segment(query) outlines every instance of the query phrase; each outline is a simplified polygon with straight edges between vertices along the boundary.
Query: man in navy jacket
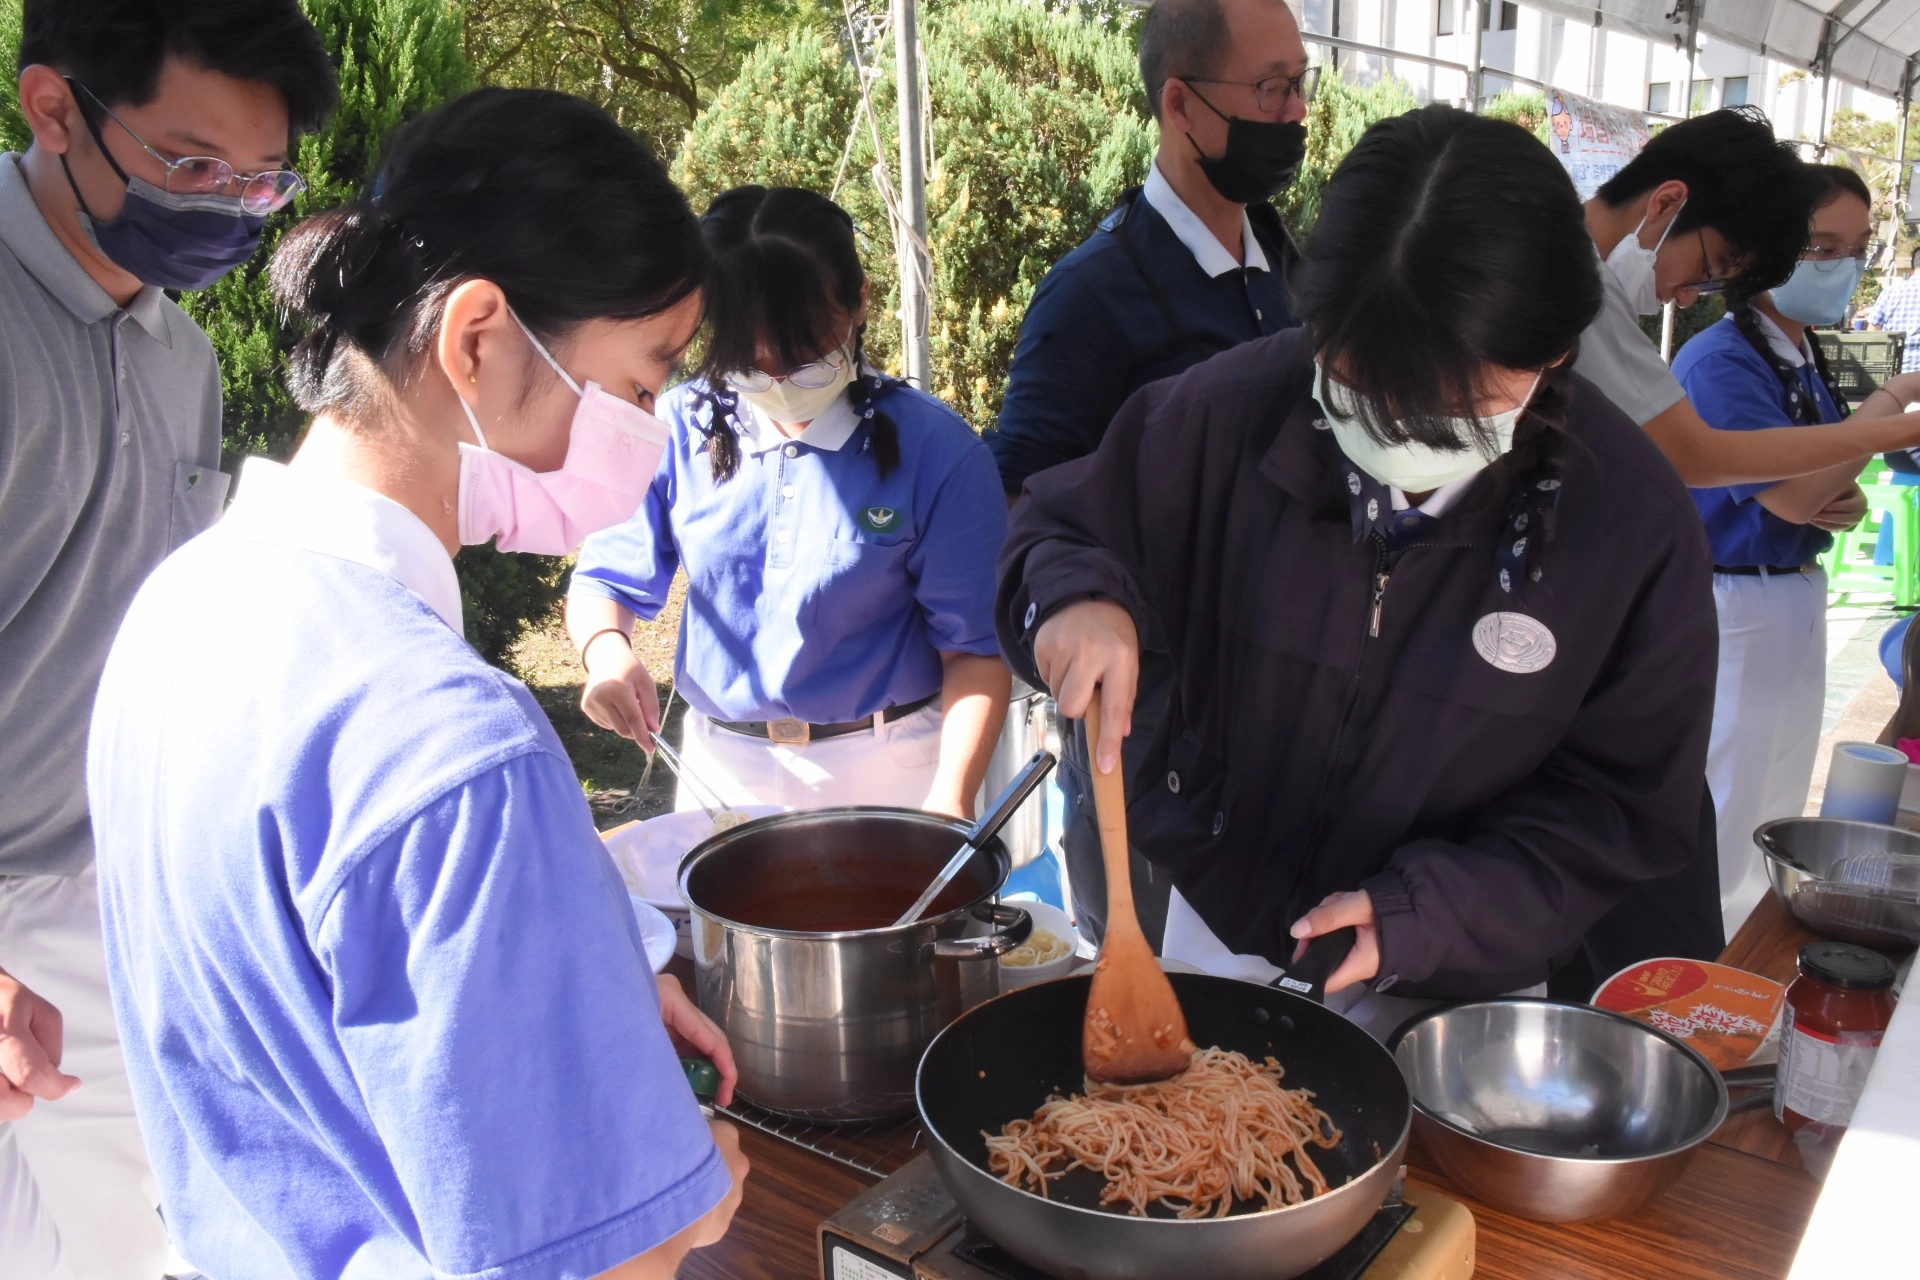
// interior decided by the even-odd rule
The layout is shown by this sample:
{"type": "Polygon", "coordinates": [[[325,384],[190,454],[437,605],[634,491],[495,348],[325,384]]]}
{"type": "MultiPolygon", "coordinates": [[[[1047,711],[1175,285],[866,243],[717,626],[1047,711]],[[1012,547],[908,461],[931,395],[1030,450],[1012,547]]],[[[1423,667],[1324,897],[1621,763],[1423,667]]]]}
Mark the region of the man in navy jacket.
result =
{"type": "MultiPolygon", "coordinates": [[[[1139,45],[1143,84],[1162,136],[1147,183],[1126,193],[1092,236],[1048,271],[1024,319],[998,424],[986,437],[1009,495],[1017,496],[1029,475],[1094,452],[1119,408],[1135,390],[1244,342],[1294,326],[1283,280],[1297,253],[1269,199],[1290,181],[1305,143],[1304,118],[1317,76],[1285,0],[1157,0],[1143,20],[1139,45]]],[[[1065,844],[1078,920],[1097,937],[1104,918],[1104,878],[1088,797],[1085,751],[1075,728],[1060,769],[1068,810],[1065,844]]],[[[1169,886],[1135,855],[1135,898],[1150,938],[1157,938],[1169,886]]],[[[1164,684],[1150,655],[1134,723],[1143,727],[1156,716],[1164,684]]]]}

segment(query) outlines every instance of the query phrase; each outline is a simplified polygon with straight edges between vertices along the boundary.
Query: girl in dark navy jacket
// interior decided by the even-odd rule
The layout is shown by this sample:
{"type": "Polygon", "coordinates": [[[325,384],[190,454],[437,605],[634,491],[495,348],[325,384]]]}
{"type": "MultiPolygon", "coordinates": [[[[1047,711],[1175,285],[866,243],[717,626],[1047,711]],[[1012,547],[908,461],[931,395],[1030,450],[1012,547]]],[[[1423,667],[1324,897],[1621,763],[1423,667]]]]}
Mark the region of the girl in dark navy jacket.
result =
{"type": "Polygon", "coordinates": [[[1134,395],[1094,456],[1033,479],[1002,558],[999,623],[1006,650],[1074,716],[1100,695],[1108,730],[1096,758],[1110,768],[1127,724],[1140,633],[1165,642],[1180,670],[1172,707],[1153,744],[1159,782],[1130,796],[1130,832],[1178,886],[1166,946],[1224,970],[1287,965],[1300,939],[1356,925],[1359,939],[1329,985],[1452,996],[1501,993],[1533,985],[1632,884],[1669,874],[1695,857],[1716,639],[1706,549],[1693,508],[1672,469],[1634,424],[1568,369],[1576,341],[1599,307],[1600,289],[1575,190],[1551,155],[1519,128],[1435,105],[1373,126],[1333,177],[1294,292],[1305,329],[1253,342],[1134,395]]]}

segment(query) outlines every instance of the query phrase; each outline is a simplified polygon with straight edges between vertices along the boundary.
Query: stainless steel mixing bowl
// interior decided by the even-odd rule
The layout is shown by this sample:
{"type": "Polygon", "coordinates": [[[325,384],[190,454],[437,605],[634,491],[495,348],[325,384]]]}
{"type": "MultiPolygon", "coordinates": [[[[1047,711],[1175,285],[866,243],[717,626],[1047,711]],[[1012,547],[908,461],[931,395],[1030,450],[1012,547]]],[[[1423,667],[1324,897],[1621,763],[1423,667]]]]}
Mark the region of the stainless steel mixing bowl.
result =
{"type": "Polygon", "coordinates": [[[1842,864],[1862,865],[1874,861],[1874,855],[1920,856],[1920,835],[1902,828],[1872,823],[1815,817],[1782,819],[1762,824],[1753,835],[1764,855],[1772,888],[1803,925],[1827,937],[1868,946],[1903,948],[1920,943],[1920,903],[1901,877],[1878,876],[1875,883],[1850,883],[1842,864]]]}
{"type": "Polygon", "coordinates": [[[1693,1152],[1724,1120],[1729,1102],[1724,1080],[1702,1056],[1673,1037],[1619,1014],[1584,1006],[1537,1000],[1507,999],[1464,1004],[1424,1014],[1401,1027],[1390,1043],[1413,1098],[1415,1135],[1443,1170],[1471,1194],[1498,1208],[1541,1221],[1571,1222],[1616,1216],[1650,1200],[1679,1177],[1693,1152]]]}

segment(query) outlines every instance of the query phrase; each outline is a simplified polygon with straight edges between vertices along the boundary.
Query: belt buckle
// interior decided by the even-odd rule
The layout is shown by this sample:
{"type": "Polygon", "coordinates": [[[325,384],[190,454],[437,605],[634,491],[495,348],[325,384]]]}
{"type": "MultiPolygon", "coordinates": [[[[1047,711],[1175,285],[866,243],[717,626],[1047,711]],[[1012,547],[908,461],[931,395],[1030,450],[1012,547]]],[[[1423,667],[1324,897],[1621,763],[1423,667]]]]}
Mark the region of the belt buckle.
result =
{"type": "Polygon", "coordinates": [[[789,745],[807,745],[810,740],[810,724],[792,718],[785,718],[767,722],[768,737],[774,744],[789,745]]]}

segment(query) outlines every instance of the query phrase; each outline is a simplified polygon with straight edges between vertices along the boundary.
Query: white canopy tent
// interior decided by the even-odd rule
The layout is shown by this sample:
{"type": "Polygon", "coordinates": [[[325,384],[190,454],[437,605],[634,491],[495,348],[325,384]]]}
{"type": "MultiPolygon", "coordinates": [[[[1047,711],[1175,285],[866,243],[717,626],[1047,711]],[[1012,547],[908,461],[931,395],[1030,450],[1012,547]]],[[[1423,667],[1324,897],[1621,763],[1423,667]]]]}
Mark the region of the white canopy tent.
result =
{"type": "Polygon", "coordinates": [[[1915,56],[1920,50],[1920,0],[1527,0],[1532,7],[1592,25],[1672,42],[1683,49],[1703,34],[1817,73],[1903,100],[1911,90],[1915,56]]]}

